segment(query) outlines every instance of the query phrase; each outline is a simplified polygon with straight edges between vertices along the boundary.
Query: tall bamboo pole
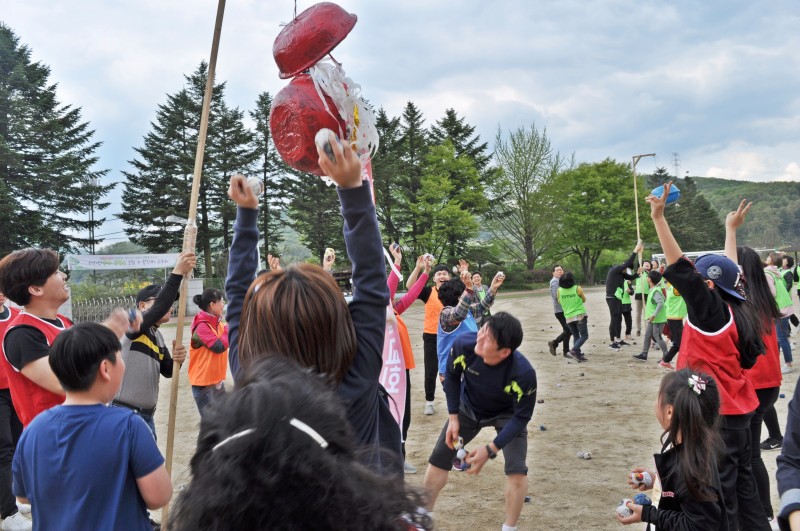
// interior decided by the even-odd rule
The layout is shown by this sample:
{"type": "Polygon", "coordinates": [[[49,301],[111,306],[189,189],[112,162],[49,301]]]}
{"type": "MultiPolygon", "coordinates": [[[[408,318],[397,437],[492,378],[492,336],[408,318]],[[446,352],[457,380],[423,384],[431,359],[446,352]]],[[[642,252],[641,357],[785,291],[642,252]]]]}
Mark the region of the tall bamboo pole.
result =
{"type": "MultiPolygon", "coordinates": [[[[636,174],[636,166],[640,159],[644,157],[655,157],[655,152],[650,154],[637,155],[632,157],[632,167],[634,191],[636,223],[637,237],[637,244],[641,241],[639,212],[638,205],[638,188],[636,174]]],[[[640,250],[638,254],[639,263],[641,266],[642,260],[642,250],[640,250]]]]}
{"type": "MultiPolygon", "coordinates": [[[[183,252],[195,250],[197,229],[196,222],[196,217],[210,109],[214,83],[215,70],[220,37],[225,5],[225,0],[218,0],[218,5],[208,70],[208,76],[205,89],[194,169],[188,220],[184,234],[183,247],[183,252]]],[[[176,414],[181,364],[177,364],[173,371],[171,386],[165,467],[171,478],[176,414]]],[[[176,345],[182,344],[188,292],[188,278],[184,278],[181,286],[178,313],[176,335],[176,345]]],[[[163,508],[161,517],[162,529],[167,529],[169,509],[168,505],[163,508]]]]}

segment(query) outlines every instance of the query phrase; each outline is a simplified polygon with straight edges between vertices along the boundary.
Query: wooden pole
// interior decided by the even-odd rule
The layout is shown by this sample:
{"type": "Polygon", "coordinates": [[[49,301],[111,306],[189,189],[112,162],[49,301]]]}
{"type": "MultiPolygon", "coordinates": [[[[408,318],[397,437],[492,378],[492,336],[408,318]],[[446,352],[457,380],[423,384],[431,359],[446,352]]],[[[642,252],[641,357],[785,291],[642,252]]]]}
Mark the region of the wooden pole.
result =
{"type": "MultiPolygon", "coordinates": [[[[210,109],[214,83],[215,70],[222,24],[225,6],[225,0],[218,0],[218,5],[208,70],[208,76],[205,89],[194,169],[188,220],[184,235],[183,251],[195,251],[197,229],[195,221],[196,217],[210,109]]],[[[169,407],[169,415],[167,431],[167,443],[165,461],[165,466],[168,473],[172,477],[172,465],[175,425],[181,364],[176,364],[173,370],[169,407]]],[[[176,334],[176,345],[182,344],[188,292],[188,277],[181,284],[176,334]]],[[[161,522],[162,528],[166,531],[168,524],[169,504],[162,509],[161,522]]]]}
{"type": "MultiPolygon", "coordinates": [[[[650,154],[637,155],[632,157],[632,167],[634,191],[636,223],[637,237],[637,244],[641,241],[639,212],[638,205],[638,188],[636,174],[636,166],[640,159],[644,157],[655,157],[655,152],[650,154]]],[[[639,264],[642,265],[642,251],[640,250],[638,254],[639,264]]]]}

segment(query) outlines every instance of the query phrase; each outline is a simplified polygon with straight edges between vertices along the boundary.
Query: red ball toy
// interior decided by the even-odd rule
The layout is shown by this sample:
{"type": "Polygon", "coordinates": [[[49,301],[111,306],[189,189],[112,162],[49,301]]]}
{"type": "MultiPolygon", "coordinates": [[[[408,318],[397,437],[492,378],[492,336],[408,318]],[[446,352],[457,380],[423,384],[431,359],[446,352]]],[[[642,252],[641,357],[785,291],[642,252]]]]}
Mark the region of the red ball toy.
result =
{"type": "Polygon", "coordinates": [[[270,117],[270,129],[276,149],[286,163],[293,168],[323,176],[324,173],[317,163],[319,157],[314,139],[317,131],[326,127],[339,134],[340,130],[347,138],[349,134],[345,120],[333,118],[339,114],[332,100],[325,94],[325,100],[333,116],[326,110],[309,75],[301,74],[292,79],[288,86],[277,93],[273,101],[270,117]]]}

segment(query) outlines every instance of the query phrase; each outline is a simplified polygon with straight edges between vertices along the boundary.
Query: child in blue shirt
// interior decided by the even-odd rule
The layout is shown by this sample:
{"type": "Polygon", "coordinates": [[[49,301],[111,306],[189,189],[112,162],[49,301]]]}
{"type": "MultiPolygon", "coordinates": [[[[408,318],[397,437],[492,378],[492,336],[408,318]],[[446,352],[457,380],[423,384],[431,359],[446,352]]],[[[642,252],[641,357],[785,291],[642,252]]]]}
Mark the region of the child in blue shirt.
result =
{"type": "MultiPolygon", "coordinates": [[[[146,509],[157,509],[167,504],[172,496],[172,485],[154,438],[144,421],[131,410],[107,407],[120,387],[125,370],[119,338],[109,327],[95,323],[82,323],[62,332],[50,348],[49,364],[66,393],[65,403],[40,413],[22,434],[13,461],[13,492],[21,503],[30,503],[36,528],[42,530],[113,530],[152,531],[146,509]]],[[[112,315],[123,332],[127,326],[127,313],[120,311],[112,315]]]]}

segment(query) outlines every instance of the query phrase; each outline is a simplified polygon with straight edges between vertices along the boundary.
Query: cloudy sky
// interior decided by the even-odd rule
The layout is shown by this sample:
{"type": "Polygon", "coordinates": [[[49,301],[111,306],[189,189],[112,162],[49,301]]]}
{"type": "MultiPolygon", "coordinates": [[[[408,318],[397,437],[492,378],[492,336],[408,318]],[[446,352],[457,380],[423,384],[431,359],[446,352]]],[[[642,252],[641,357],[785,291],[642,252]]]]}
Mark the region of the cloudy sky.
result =
{"type": "MultiPolygon", "coordinates": [[[[528,126],[546,127],[555,148],[583,163],[611,158],[628,162],[633,155],[656,152],[656,159],[643,159],[637,170],[647,173],[662,165],[674,174],[673,153],[678,153],[681,174],[761,181],[800,179],[800,5],[791,0],[764,2],[740,1],[587,0],[427,1],[340,0],[339,5],[358,16],[357,26],[333,53],[350,77],[361,85],[366,98],[397,116],[409,100],[421,108],[429,125],[454,107],[491,146],[498,128],[505,131],[528,126]]],[[[102,143],[99,167],[110,169],[109,180],[118,182],[154,118],[156,107],[183,87],[184,77],[209,57],[217,0],[4,0],[0,17],[32,51],[34,59],[49,65],[62,102],[80,107],[102,143]]],[[[272,56],[272,44],[282,25],[293,18],[295,1],[227,0],[217,68],[217,81],[227,81],[227,104],[250,111],[257,95],[265,89],[275,95],[284,85],[272,56]]],[[[110,221],[101,232],[113,233],[122,227],[110,221]]],[[[110,199],[116,203],[105,215],[118,211],[119,189],[110,199]]],[[[313,3],[297,0],[298,13],[313,3]]]]}

